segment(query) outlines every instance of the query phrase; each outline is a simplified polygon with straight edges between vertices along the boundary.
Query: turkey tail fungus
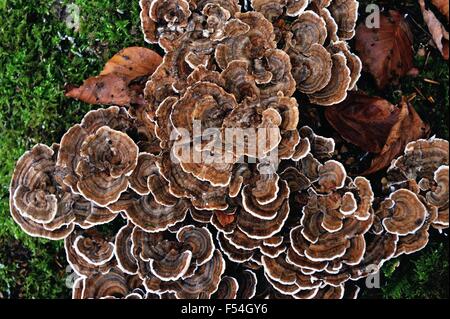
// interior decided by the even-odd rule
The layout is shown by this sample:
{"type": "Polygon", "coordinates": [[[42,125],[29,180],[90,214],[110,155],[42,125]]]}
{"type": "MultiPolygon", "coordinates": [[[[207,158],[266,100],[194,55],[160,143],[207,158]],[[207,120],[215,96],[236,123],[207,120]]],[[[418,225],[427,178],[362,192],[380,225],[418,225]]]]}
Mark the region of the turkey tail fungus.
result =
{"type": "MultiPolygon", "coordinates": [[[[346,43],[354,36],[359,3],[355,0],[308,1],[304,0],[250,1],[251,8],[242,8],[237,0],[140,0],[142,28],[146,42],[160,46],[165,53],[162,57],[147,48],[127,48],[112,58],[98,77],[87,80],[81,87],[68,90],[67,96],[95,104],[114,105],[93,110],[66,132],[59,143],[49,147],[38,143],[17,161],[10,185],[10,205],[12,217],[26,233],[32,236],[64,241],[67,261],[79,276],[73,288],[73,298],[167,299],[172,298],[246,298],[331,299],[356,298],[360,290],[357,281],[380,269],[385,262],[402,254],[410,254],[424,248],[433,229],[441,232],[449,227],[448,142],[439,138],[424,139],[428,129],[406,99],[397,107],[385,101],[354,92],[364,63],[375,57],[366,52],[370,43],[357,39],[356,47],[363,57],[363,64],[346,43]],[[345,162],[338,159],[335,139],[318,134],[317,123],[309,123],[304,101],[315,104],[344,139],[376,155],[364,177],[351,175],[345,162]],[[114,220],[114,227],[98,227],[114,220]]],[[[378,84],[382,86],[392,79],[384,73],[389,66],[384,64],[369,72],[379,75],[378,84]]],[[[403,73],[410,65],[405,63],[396,73],[403,73]]]]}

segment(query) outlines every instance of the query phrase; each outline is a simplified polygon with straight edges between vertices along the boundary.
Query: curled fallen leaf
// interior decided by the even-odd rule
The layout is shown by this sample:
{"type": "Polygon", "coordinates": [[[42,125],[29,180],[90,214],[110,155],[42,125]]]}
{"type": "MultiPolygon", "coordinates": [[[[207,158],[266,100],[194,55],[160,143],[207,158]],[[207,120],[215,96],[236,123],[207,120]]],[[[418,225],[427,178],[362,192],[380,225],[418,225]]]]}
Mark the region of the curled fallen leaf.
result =
{"type": "MultiPolygon", "coordinates": [[[[424,0],[419,0],[419,2],[424,20],[431,34],[434,43],[446,61],[449,59],[449,33],[433,12],[427,8],[424,0]]],[[[446,16],[448,21],[448,0],[445,0],[446,6],[439,1],[433,1],[433,4],[446,16]]]]}
{"type": "Polygon", "coordinates": [[[392,82],[397,83],[398,79],[406,75],[413,67],[413,37],[409,25],[400,13],[390,9],[386,15],[380,15],[380,28],[368,28],[364,22],[360,23],[356,31],[355,47],[363,63],[364,70],[370,73],[375,79],[378,87],[383,88],[388,84],[392,82]]]}
{"type": "Polygon", "coordinates": [[[162,58],[155,52],[149,49],[141,47],[130,47],[122,50],[111,58],[106,64],[99,76],[92,77],[84,81],[83,85],[79,87],[71,86],[66,86],[66,96],[77,99],[90,104],[102,104],[109,105],[128,106],[132,104],[139,104],[143,103],[143,90],[148,77],[153,73],[162,61],[162,58]]]}
{"type": "Polygon", "coordinates": [[[399,105],[400,111],[399,117],[397,123],[392,128],[382,150],[372,161],[371,166],[363,175],[369,175],[385,168],[390,165],[391,161],[402,153],[407,144],[415,140],[429,136],[430,129],[429,125],[423,122],[422,120],[411,104],[408,102],[406,97],[403,97],[401,104],[399,105]]]}
{"type": "Polygon", "coordinates": [[[143,76],[147,76],[155,71],[162,61],[161,56],[149,49],[141,47],[130,47],[122,50],[111,58],[105,65],[103,70],[99,75],[113,74],[120,75],[131,80],[143,76]]]}
{"type": "Polygon", "coordinates": [[[367,152],[380,153],[383,148],[391,130],[394,125],[398,120],[400,113],[400,109],[393,105],[388,101],[378,97],[372,97],[360,92],[350,92],[347,99],[338,105],[327,108],[325,114],[328,121],[333,127],[346,141],[355,145],[367,152]]]}
{"type": "Polygon", "coordinates": [[[374,173],[387,167],[393,159],[400,155],[405,146],[410,142],[417,139],[425,137],[429,132],[429,126],[423,122],[413,107],[408,102],[406,98],[403,99],[399,106],[395,106],[383,99],[378,97],[371,97],[363,93],[357,92],[352,92],[346,100],[338,105],[327,108],[325,112],[326,118],[337,132],[348,142],[356,145],[363,150],[374,154],[373,160],[369,169],[362,174],[367,175],[374,173]]]}

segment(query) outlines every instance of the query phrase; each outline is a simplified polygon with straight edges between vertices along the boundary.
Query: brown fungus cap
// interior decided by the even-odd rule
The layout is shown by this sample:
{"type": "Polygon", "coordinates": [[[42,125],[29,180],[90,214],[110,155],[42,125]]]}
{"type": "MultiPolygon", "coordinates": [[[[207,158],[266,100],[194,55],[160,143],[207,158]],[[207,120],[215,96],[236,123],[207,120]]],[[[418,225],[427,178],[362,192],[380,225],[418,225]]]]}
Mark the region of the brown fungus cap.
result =
{"type": "Polygon", "coordinates": [[[269,21],[273,21],[285,14],[288,16],[295,17],[299,15],[307,6],[309,2],[308,0],[278,0],[274,1],[266,0],[252,0],[251,2],[252,8],[256,11],[261,12],[269,21]]]}
{"type": "Polygon", "coordinates": [[[80,193],[79,182],[86,195],[94,197],[101,201],[100,206],[104,206],[115,201],[128,186],[127,175],[131,174],[137,163],[137,147],[131,139],[123,132],[131,129],[133,121],[125,108],[111,107],[107,109],[101,109],[88,112],[81,123],[74,126],[63,136],[56,166],[61,171],[63,183],[71,188],[73,192],[80,193]],[[102,198],[100,193],[105,190],[109,197],[102,198]]]}
{"type": "Polygon", "coordinates": [[[308,52],[311,48],[313,44],[324,45],[327,35],[326,23],[322,18],[313,11],[308,10],[301,13],[291,26],[292,38],[287,42],[294,52],[299,53],[303,53],[308,52]]]}
{"type": "Polygon", "coordinates": [[[64,244],[67,260],[72,269],[79,275],[88,277],[96,273],[106,273],[111,269],[116,266],[117,263],[114,257],[114,244],[105,240],[98,232],[90,230],[88,231],[76,231],[71,233],[65,240],[64,244]]]}
{"type": "Polygon", "coordinates": [[[341,40],[350,40],[355,35],[355,31],[356,23],[358,16],[358,12],[359,2],[355,0],[333,0],[328,8],[332,15],[338,26],[338,35],[341,40]]]}
{"type": "Polygon", "coordinates": [[[390,179],[394,182],[403,181],[409,179],[416,179],[427,178],[432,181],[434,172],[442,165],[448,165],[449,161],[449,148],[448,141],[436,138],[432,138],[428,141],[423,139],[409,143],[406,147],[403,155],[393,161],[388,170],[389,179],[390,179]]]}
{"type": "Polygon", "coordinates": [[[320,187],[320,192],[327,192],[342,188],[344,185],[347,175],[346,171],[343,165],[339,162],[333,160],[329,160],[323,165],[319,168],[319,176],[318,183],[320,187]]]}
{"type": "Polygon", "coordinates": [[[83,299],[94,299],[125,298],[134,292],[133,286],[140,285],[140,280],[133,276],[126,275],[117,268],[112,268],[108,273],[97,273],[84,279],[83,278],[82,290],[80,298],[83,299]]]}
{"type": "Polygon", "coordinates": [[[79,256],[81,256],[84,260],[93,265],[98,266],[105,264],[111,260],[114,256],[114,249],[115,247],[113,243],[106,240],[93,233],[94,234],[87,232],[78,236],[73,243],[73,247],[79,256]]]}
{"type": "Polygon", "coordinates": [[[427,213],[427,209],[413,192],[405,189],[401,189],[391,194],[388,199],[381,203],[381,210],[388,210],[387,215],[383,220],[383,225],[388,232],[402,236],[414,233],[423,226],[427,213]]]}
{"type": "Polygon", "coordinates": [[[15,221],[21,226],[23,230],[31,235],[52,239],[61,239],[69,235],[77,224],[84,228],[89,228],[99,224],[106,223],[114,219],[117,215],[106,208],[101,208],[78,195],[70,193],[70,189],[60,181],[60,176],[55,164],[58,154],[59,146],[55,144],[50,148],[39,143],[30,151],[24,154],[18,161],[11,181],[10,192],[10,201],[11,213],[15,221]]]}
{"type": "Polygon", "coordinates": [[[146,280],[145,283],[147,290],[158,292],[174,291],[177,298],[184,299],[186,298],[191,299],[195,299],[201,297],[199,296],[210,297],[217,290],[223,274],[225,270],[225,262],[221,254],[218,250],[215,250],[211,259],[205,264],[199,267],[191,277],[175,281],[163,282],[154,278],[146,280]]]}
{"type": "Polygon", "coordinates": [[[125,209],[127,217],[136,225],[149,232],[157,232],[166,230],[170,227],[184,220],[188,212],[189,207],[187,202],[183,199],[179,199],[172,205],[162,205],[158,203],[153,195],[149,194],[133,200],[125,209]]]}
{"type": "Polygon", "coordinates": [[[238,0],[141,0],[143,30],[147,41],[159,44],[166,52],[162,63],[150,77],[145,89],[145,103],[131,105],[129,109],[114,107],[89,112],[80,124],[74,126],[64,135],[60,146],[36,146],[19,160],[11,184],[11,214],[24,230],[34,236],[56,239],[65,238],[66,258],[80,277],[73,290],[73,298],[173,299],[178,298],[356,298],[359,289],[351,282],[370,276],[392,258],[418,251],[428,243],[432,226],[441,231],[448,227],[448,142],[435,138],[408,143],[403,155],[393,162],[381,184],[383,193],[379,193],[377,177],[349,177],[332,138],[317,135],[308,125],[326,130],[315,109],[306,104],[301,110],[297,99],[319,105],[333,105],[343,100],[356,85],[361,72],[361,62],[350,50],[346,41],[353,36],[358,5],[355,0],[253,0],[241,9],[238,0]],[[267,130],[254,140],[226,140],[226,131],[231,130],[267,130]],[[104,233],[92,226],[111,222],[119,214],[125,225],[109,228],[112,234],[104,233]],[[183,156],[186,150],[199,161],[183,156]],[[201,131],[193,124],[195,120],[203,126],[201,131]]]}
{"type": "Polygon", "coordinates": [[[128,221],[127,225],[124,226],[117,232],[115,240],[115,256],[118,264],[117,265],[124,273],[131,274],[137,274],[137,258],[133,255],[132,244],[133,246],[132,237],[132,233],[135,225],[128,221]]]}
{"type": "Polygon", "coordinates": [[[159,43],[166,51],[170,51],[172,48],[172,43],[182,36],[184,30],[188,25],[188,20],[191,15],[188,1],[184,0],[171,0],[167,1],[163,0],[140,0],[141,12],[141,22],[146,41],[152,43],[159,43]]]}
{"type": "Polygon", "coordinates": [[[347,96],[347,92],[349,89],[352,82],[351,71],[347,65],[347,59],[344,54],[340,52],[332,55],[332,61],[333,65],[331,71],[331,76],[330,80],[326,86],[322,89],[310,95],[310,99],[311,103],[327,106],[336,104],[342,102],[347,96]]]}
{"type": "Polygon", "coordinates": [[[237,280],[233,277],[229,276],[223,276],[220,282],[217,290],[213,296],[212,294],[212,299],[215,299],[214,298],[227,300],[228,299],[236,299],[239,288],[239,284],[237,280]]]}
{"type": "Polygon", "coordinates": [[[94,134],[89,136],[84,141],[80,150],[80,161],[76,167],[75,171],[78,176],[77,188],[84,197],[96,203],[101,206],[106,206],[118,200],[121,193],[125,191],[128,187],[128,177],[137,165],[138,153],[138,147],[128,135],[118,131],[113,130],[106,126],[102,126],[94,134]]]}
{"type": "Polygon", "coordinates": [[[54,169],[55,171],[54,152],[51,148],[44,145],[36,145],[33,149],[22,156],[17,163],[12,180],[12,185],[15,190],[11,189],[11,196],[14,202],[14,205],[21,215],[37,223],[47,223],[54,219],[57,213],[58,208],[57,187],[53,179],[54,169]]]}

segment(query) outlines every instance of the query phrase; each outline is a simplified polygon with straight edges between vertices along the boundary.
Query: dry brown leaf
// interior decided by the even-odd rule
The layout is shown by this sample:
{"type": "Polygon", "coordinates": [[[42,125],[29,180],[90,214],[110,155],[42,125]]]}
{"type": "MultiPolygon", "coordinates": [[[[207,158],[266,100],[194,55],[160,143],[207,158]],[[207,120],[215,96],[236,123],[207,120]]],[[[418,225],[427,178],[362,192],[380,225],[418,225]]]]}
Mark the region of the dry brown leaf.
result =
{"type": "MultiPolygon", "coordinates": [[[[424,20],[430,32],[434,42],[437,48],[441,53],[445,60],[449,60],[449,33],[431,10],[428,10],[425,4],[424,0],[419,0],[419,5],[420,5],[424,20]]],[[[441,3],[438,1],[433,1],[437,7],[441,10],[445,10],[444,5],[438,6],[441,3]]],[[[446,0],[446,13],[448,19],[448,0],[446,0]]]]}
{"type": "Polygon", "coordinates": [[[391,9],[386,15],[381,15],[380,20],[380,28],[368,28],[362,21],[356,31],[356,41],[355,45],[364,66],[364,70],[372,74],[379,88],[383,88],[391,82],[396,83],[400,77],[405,76],[413,66],[413,37],[409,25],[400,13],[391,9]]]}
{"type": "Polygon", "coordinates": [[[363,93],[353,91],[345,101],[335,106],[326,109],[325,114],[327,119],[333,127],[346,141],[355,145],[367,152],[375,154],[370,167],[363,175],[368,175],[388,167],[394,158],[398,157],[408,143],[414,140],[425,137],[429,132],[429,126],[423,122],[413,107],[404,98],[399,106],[395,106],[383,99],[378,97],[371,97],[363,93]]]}
{"type": "Polygon", "coordinates": [[[394,125],[398,120],[401,110],[386,100],[378,97],[372,97],[360,92],[350,92],[346,100],[339,104],[326,109],[325,114],[328,121],[333,127],[346,141],[355,145],[367,152],[380,153],[383,148],[391,130],[394,125]]]}
{"type": "Polygon", "coordinates": [[[112,74],[120,75],[131,80],[143,76],[147,76],[153,73],[162,61],[162,57],[152,50],[140,47],[130,47],[122,50],[111,58],[105,65],[103,70],[100,75],[112,74]]]}
{"type": "Polygon", "coordinates": [[[368,175],[388,167],[393,159],[397,157],[401,154],[408,143],[415,140],[426,137],[429,134],[430,128],[426,123],[424,123],[416,111],[407,101],[406,97],[404,97],[400,105],[400,112],[398,120],[391,130],[384,146],[380,153],[372,160],[371,167],[362,175],[368,175]]]}
{"type": "Polygon", "coordinates": [[[106,75],[101,75],[96,77],[92,77],[84,81],[83,85],[80,87],[68,87],[66,91],[66,96],[72,98],[77,99],[90,104],[103,104],[124,106],[125,105],[130,105],[132,100],[130,92],[129,92],[127,80],[120,76],[113,74],[108,74],[106,75]]]}
{"type": "Polygon", "coordinates": [[[147,79],[156,69],[162,61],[162,57],[150,49],[139,47],[129,47],[121,51],[112,57],[106,64],[99,76],[90,78],[85,81],[81,87],[68,86],[66,89],[66,96],[77,99],[90,104],[102,104],[109,105],[128,106],[132,104],[141,104],[143,101],[143,90],[147,79]]]}

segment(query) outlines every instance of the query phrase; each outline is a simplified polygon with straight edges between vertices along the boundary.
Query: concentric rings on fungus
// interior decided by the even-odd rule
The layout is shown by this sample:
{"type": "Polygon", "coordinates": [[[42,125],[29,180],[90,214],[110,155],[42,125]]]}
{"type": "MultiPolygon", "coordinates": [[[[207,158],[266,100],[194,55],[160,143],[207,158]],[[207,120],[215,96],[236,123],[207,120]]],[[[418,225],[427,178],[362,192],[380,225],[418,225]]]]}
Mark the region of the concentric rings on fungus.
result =
{"type": "Polygon", "coordinates": [[[129,109],[113,107],[91,111],[64,135],[60,143],[50,147],[38,144],[18,160],[10,185],[10,204],[12,216],[25,232],[33,236],[64,240],[67,261],[79,277],[73,288],[73,298],[173,299],[178,298],[276,298],[299,299],[326,298],[357,298],[359,289],[353,282],[379,271],[385,262],[404,254],[411,254],[425,247],[434,228],[442,232],[448,227],[448,142],[437,138],[414,141],[407,145],[403,155],[393,161],[379,187],[377,177],[349,176],[337,152],[334,139],[317,135],[311,127],[323,127],[318,116],[300,101],[326,106],[341,102],[356,85],[361,72],[361,62],[346,43],[354,34],[358,5],[356,0],[252,0],[241,7],[238,0],[141,0],[141,22],[146,42],[158,43],[166,53],[161,64],[149,79],[144,90],[145,105],[132,105],[129,109]],[[93,227],[110,222],[120,214],[121,219],[108,228],[93,227]],[[241,141],[235,136],[239,130],[246,131],[241,141]],[[250,132],[263,132],[251,138],[250,132]]]}

